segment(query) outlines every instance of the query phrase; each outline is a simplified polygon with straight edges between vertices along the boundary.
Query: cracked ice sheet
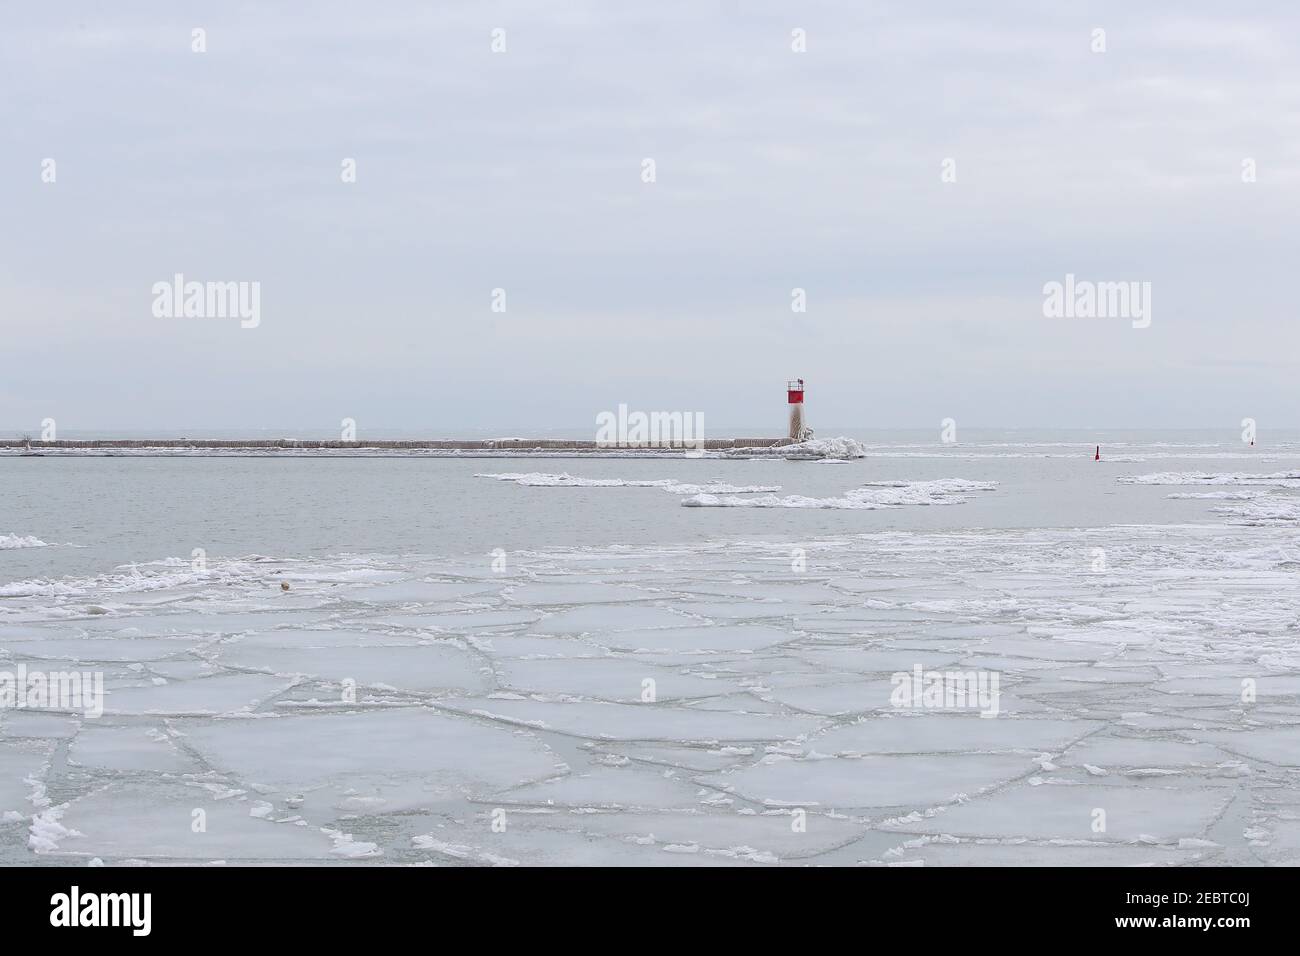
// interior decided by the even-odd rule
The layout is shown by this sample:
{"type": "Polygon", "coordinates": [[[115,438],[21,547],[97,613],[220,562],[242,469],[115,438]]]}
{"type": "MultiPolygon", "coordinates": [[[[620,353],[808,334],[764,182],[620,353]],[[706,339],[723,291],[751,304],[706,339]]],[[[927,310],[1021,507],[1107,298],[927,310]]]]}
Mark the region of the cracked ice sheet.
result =
{"type": "Polygon", "coordinates": [[[716,625],[695,627],[668,627],[593,635],[591,639],[607,647],[628,651],[660,651],[692,653],[751,651],[791,641],[797,636],[789,630],[761,625],[716,625]]]}
{"type": "Polygon", "coordinates": [[[1267,702],[1272,700],[1293,701],[1300,696],[1300,675],[1288,676],[1275,676],[1240,673],[1231,677],[1207,677],[1170,679],[1159,684],[1155,689],[1161,692],[1175,695],[1192,694],[1218,694],[1229,700],[1235,697],[1240,702],[1245,679],[1249,678],[1254,683],[1253,690],[1258,701],[1267,702]]]}
{"type": "Polygon", "coordinates": [[[542,613],[535,611],[497,611],[493,610],[473,611],[460,611],[433,614],[413,613],[385,616],[375,623],[401,628],[416,629],[433,629],[441,632],[456,633],[479,630],[493,630],[510,628],[523,624],[531,624],[541,619],[542,613]]]}
{"type": "Polygon", "coordinates": [[[31,814],[33,807],[31,800],[33,785],[27,780],[40,778],[53,750],[53,746],[49,742],[36,740],[26,741],[0,740],[0,819],[9,814],[31,814]]]}
{"type": "Polygon", "coordinates": [[[476,655],[456,647],[443,645],[417,646],[388,646],[380,653],[369,647],[251,647],[235,642],[222,645],[216,659],[220,664],[237,669],[257,671],[279,676],[298,676],[334,683],[350,679],[360,686],[380,686],[414,692],[484,692],[492,689],[489,677],[483,673],[483,663],[476,655]]]}
{"type": "Polygon", "coordinates": [[[469,581],[440,582],[415,580],[398,582],[350,590],[348,596],[350,600],[388,605],[429,604],[453,600],[468,600],[478,603],[486,603],[497,598],[502,586],[469,581]]]}
{"type": "Polygon", "coordinates": [[[811,739],[808,745],[814,752],[841,755],[1002,752],[1009,751],[1057,751],[1079,740],[1103,725],[1095,721],[1018,718],[996,719],[957,715],[921,715],[913,717],[879,717],[836,728],[811,739]]]}
{"type": "Polygon", "coordinates": [[[673,814],[661,813],[597,815],[589,818],[581,825],[587,830],[640,841],[661,851],[668,847],[698,847],[704,850],[731,851],[747,846],[754,852],[737,856],[759,857],[755,862],[775,862],[782,859],[797,860],[815,857],[860,838],[865,829],[861,824],[845,819],[809,813],[807,829],[801,832],[792,827],[792,817],[788,811],[769,811],[746,815],[727,811],[707,814],[673,814]]]}
{"type": "Polygon", "coordinates": [[[166,860],[279,860],[326,859],[332,852],[331,840],[316,827],[276,823],[251,815],[247,797],[226,797],[199,786],[156,780],[147,784],[135,782],[115,783],[69,802],[57,822],[71,833],[58,838],[57,848],[46,853],[116,860],[131,858],[166,860]],[[196,829],[196,809],[203,812],[203,829],[196,829]]]}
{"type": "Polygon", "coordinates": [[[920,651],[894,647],[876,647],[820,645],[797,651],[798,656],[834,672],[851,671],[866,674],[876,674],[909,671],[918,663],[925,670],[940,669],[956,663],[958,655],[954,653],[920,651]]]}
{"type": "Polygon", "coordinates": [[[740,603],[682,601],[676,607],[689,614],[711,619],[725,621],[781,619],[812,614],[818,611],[817,606],[804,603],[753,600],[740,603]]]}
{"type": "Polygon", "coordinates": [[[740,689],[736,683],[703,672],[689,673],[683,668],[669,668],[646,662],[614,658],[585,659],[517,660],[502,663],[500,671],[504,685],[522,693],[568,694],[626,703],[640,702],[647,691],[646,681],[651,681],[655,701],[662,701],[723,695],[740,689]]]}
{"type": "Polygon", "coordinates": [[[684,774],[641,767],[601,767],[588,772],[570,774],[558,779],[503,791],[491,797],[492,802],[502,806],[519,805],[556,806],[583,809],[694,809],[704,804],[706,795],[684,774]]]}
{"type": "Polygon", "coordinates": [[[142,637],[194,636],[194,642],[199,643],[217,635],[259,631],[281,626],[292,625],[304,626],[324,621],[328,616],[325,612],[289,613],[266,610],[244,613],[219,613],[215,608],[207,612],[192,612],[166,613],[149,616],[138,612],[128,616],[119,616],[109,620],[78,623],[84,630],[97,635],[104,631],[115,632],[114,636],[132,635],[142,637]]]}
{"type": "Polygon", "coordinates": [[[509,827],[505,833],[491,834],[489,821],[475,821],[471,826],[455,827],[444,824],[412,838],[411,844],[420,859],[439,866],[535,866],[554,865],[557,861],[567,866],[711,867],[760,865],[733,852],[701,853],[664,852],[664,847],[650,843],[646,837],[617,833],[607,837],[596,828],[581,828],[576,824],[597,818],[586,816],[557,815],[547,817],[511,815],[509,827]]]}
{"type": "Polygon", "coordinates": [[[525,637],[509,635],[494,635],[469,639],[472,645],[497,659],[519,658],[527,659],[602,658],[610,653],[608,649],[592,643],[585,639],[575,637],[557,638],[525,637]]]}
{"type": "Polygon", "coordinates": [[[173,741],[157,729],[137,726],[121,727],[84,727],[69,747],[67,758],[68,765],[110,771],[183,773],[199,771],[201,767],[194,759],[178,750],[173,741]]]}
{"type": "Polygon", "coordinates": [[[25,711],[11,711],[6,713],[0,711],[0,738],[43,738],[58,739],[74,737],[81,723],[78,718],[41,712],[25,711]]]}
{"type": "Polygon", "coordinates": [[[1286,767],[1300,767],[1300,724],[1270,729],[1257,729],[1247,732],[1240,731],[1196,733],[1195,738],[1216,745],[1232,754],[1237,754],[1249,759],[1286,767]]]}
{"type": "Polygon", "coordinates": [[[1231,788],[1171,789],[1162,787],[1025,784],[948,808],[926,819],[896,821],[893,827],[905,832],[1008,839],[1055,840],[1099,842],[1151,842],[1171,844],[1200,838],[1234,796],[1231,788]],[[1104,811],[1105,833],[1093,830],[1098,810],[1104,811]]]}
{"type": "Polygon", "coordinates": [[[215,715],[251,712],[264,702],[288,689],[291,684],[289,679],[268,676],[235,674],[156,684],[133,686],[111,686],[106,683],[104,697],[104,715],[215,715]]]}
{"type": "MultiPolygon", "coordinates": [[[[113,694],[102,722],[16,711],[0,714],[5,743],[22,745],[0,769],[25,815],[35,811],[33,779],[71,805],[88,840],[105,837],[95,818],[126,821],[124,783],[159,795],[159,806],[183,806],[173,774],[228,790],[252,825],[312,831],[295,860],[364,864],[372,842],[384,861],[488,864],[493,853],[522,861],[756,865],[757,859],[845,863],[879,860],[921,832],[852,829],[845,843],[819,843],[827,815],[809,807],[809,832],[791,834],[789,816],[761,813],[772,793],[832,800],[820,810],[889,798],[891,819],[967,797],[927,820],[969,831],[971,843],[934,843],[918,852],[928,862],[1076,862],[1099,848],[1070,846],[1060,807],[1089,790],[1111,799],[1109,840],[1129,838],[1114,814],[1176,818],[1188,802],[1240,794],[1244,817],[1211,827],[1222,849],[1102,845],[1123,860],[1294,861],[1300,783],[1291,772],[1300,735],[1300,652],[1293,530],[1133,526],[1108,529],[877,533],[810,542],[725,542],[676,548],[566,549],[512,553],[510,575],[494,575],[483,560],[373,556],[293,562],[280,577],[228,575],[212,586],[6,598],[0,644],[76,667],[94,650],[113,694]],[[923,712],[887,717],[890,673],[923,669],[1002,671],[1001,716],[923,712]],[[448,648],[482,679],[473,696],[437,701],[433,710],[366,693],[352,706],[310,684],[355,670],[439,692],[462,681],[412,667],[448,648]],[[493,849],[481,800],[510,796],[512,850],[493,849]],[[412,837],[435,832],[474,851],[460,858],[412,846],[412,837]],[[240,670],[256,663],[307,675],[307,683],[280,695],[290,682],[240,670]],[[172,728],[179,764],[136,733],[172,728]],[[891,760],[897,782],[875,784],[852,772],[891,760]],[[808,548],[810,574],[791,576],[790,547],[808,548]],[[684,821],[680,830],[639,829],[655,813],[684,821]],[[1110,574],[1089,573],[1092,547],[1105,546],[1110,574]],[[1014,823],[1034,831],[1033,843],[1011,844],[1014,823]],[[645,677],[657,681],[656,701],[639,699],[645,677]],[[1257,702],[1242,701],[1243,679],[1257,682],[1257,702]],[[883,716],[849,721],[867,703],[883,716]],[[65,739],[68,761],[45,761],[65,739]],[[334,701],[302,714],[311,696],[334,701]],[[109,613],[85,616],[92,601],[109,613]],[[282,598],[279,579],[296,582],[282,598]]],[[[25,824],[0,828],[0,860],[30,855],[25,824]]],[[[120,852],[152,859],[165,849],[132,823],[120,852]]],[[[255,859],[259,829],[236,828],[229,858],[255,859]]],[[[1168,829],[1197,839],[1198,816],[1168,829]]]]}
{"type": "Polygon", "coordinates": [[[182,742],[204,757],[209,766],[260,787],[265,793],[295,795],[319,790],[325,802],[342,809],[366,808],[372,812],[392,812],[460,798],[482,796],[497,790],[547,779],[563,768],[548,748],[533,736],[419,708],[407,708],[366,713],[296,715],[257,720],[207,722],[175,720],[182,742]]]}
{"type": "Polygon", "coordinates": [[[715,771],[735,767],[742,763],[751,762],[754,752],[753,747],[679,747],[620,743],[595,745],[594,752],[600,754],[599,761],[607,765],[621,766],[636,761],[671,768],[701,772],[715,771]]]}
{"type": "Polygon", "coordinates": [[[435,826],[418,834],[411,841],[440,864],[535,865],[558,861],[567,865],[708,866],[753,866],[787,862],[797,865],[856,842],[865,830],[861,823],[810,813],[807,830],[795,830],[789,811],[738,812],[728,808],[678,811],[574,812],[554,809],[539,813],[506,810],[506,830],[494,833],[487,818],[435,826]]]}
{"type": "MultiPolygon", "coordinates": [[[[776,701],[795,710],[836,717],[873,712],[892,712],[897,710],[890,701],[896,686],[890,678],[867,677],[846,681],[838,679],[833,683],[829,677],[822,680],[754,691],[762,698],[776,701]]],[[[1003,715],[1041,712],[1047,710],[1044,706],[1031,700],[1020,699],[1000,690],[998,701],[999,711],[1003,715]]]]}
{"type": "Polygon", "coordinates": [[[879,808],[926,808],[951,802],[958,794],[974,794],[1007,783],[1030,772],[1036,766],[1025,756],[990,756],[962,754],[926,756],[907,755],[853,758],[799,759],[771,756],[754,766],[730,773],[697,776],[697,780],[710,786],[733,791],[756,802],[772,806],[817,806],[839,810],[879,808]]]}
{"type": "Polygon", "coordinates": [[[1018,866],[1113,867],[1183,866],[1217,856],[1217,848],[1180,849],[1155,845],[1100,845],[1032,844],[1021,842],[1001,844],[986,841],[944,842],[898,848],[867,863],[905,865],[919,862],[926,866],[1018,866]]]}
{"type": "Polygon", "coordinates": [[[585,634],[600,632],[632,631],[645,628],[666,628],[696,624],[707,624],[703,619],[693,619],[687,615],[667,608],[651,606],[623,605],[592,605],[557,612],[530,628],[528,633],[544,635],[585,634]]]}
{"type": "Polygon", "coordinates": [[[506,600],[512,604],[534,607],[606,604],[617,604],[662,599],[665,595],[656,591],[598,583],[575,582],[567,583],[544,582],[516,585],[505,592],[506,600]]]}
{"type": "Polygon", "coordinates": [[[1146,738],[1094,737],[1073,746],[1056,762],[1064,766],[1088,766],[1111,770],[1157,768],[1166,770],[1179,769],[1202,773],[1234,759],[1227,752],[1208,745],[1194,744],[1171,740],[1146,738]]]}
{"type": "Polygon", "coordinates": [[[824,723],[816,718],[799,715],[779,715],[716,711],[642,703],[628,704],[587,701],[543,701],[530,699],[472,698],[446,701],[440,706],[465,713],[594,740],[709,742],[728,741],[782,741],[792,739],[821,728],[824,723]]]}
{"type": "Polygon", "coordinates": [[[200,639],[166,639],[137,637],[112,639],[52,639],[0,642],[0,651],[9,651],[16,659],[74,661],[86,663],[120,663],[157,661],[183,656],[194,647],[205,643],[200,639]]]}
{"type": "Polygon", "coordinates": [[[227,639],[215,649],[218,654],[228,647],[247,648],[278,648],[311,649],[364,648],[378,646],[414,646],[422,643],[426,636],[397,633],[381,630],[366,631],[354,626],[349,628],[304,630],[295,628],[277,629],[241,634],[234,640],[227,639]]]}

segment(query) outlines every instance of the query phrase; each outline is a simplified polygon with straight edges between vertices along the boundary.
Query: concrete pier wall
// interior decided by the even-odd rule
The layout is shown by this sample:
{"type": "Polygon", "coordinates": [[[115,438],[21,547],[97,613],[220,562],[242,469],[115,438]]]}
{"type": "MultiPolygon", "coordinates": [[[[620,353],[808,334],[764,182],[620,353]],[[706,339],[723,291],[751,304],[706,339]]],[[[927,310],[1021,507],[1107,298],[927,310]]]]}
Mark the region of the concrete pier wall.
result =
{"type": "MultiPolygon", "coordinates": [[[[34,452],[49,449],[245,449],[251,450],[292,449],[322,450],[327,449],[418,449],[484,451],[609,451],[679,452],[699,448],[699,443],[662,446],[614,445],[585,440],[520,438],[487,440],[380,440],[236,439],[103,439],[40,441],[0,440],[0,448],[28,449],[34,452]]],[[[725,438],[703,440],[703,450],[776,447],[791,443],[788,438],[725,438]]]]}

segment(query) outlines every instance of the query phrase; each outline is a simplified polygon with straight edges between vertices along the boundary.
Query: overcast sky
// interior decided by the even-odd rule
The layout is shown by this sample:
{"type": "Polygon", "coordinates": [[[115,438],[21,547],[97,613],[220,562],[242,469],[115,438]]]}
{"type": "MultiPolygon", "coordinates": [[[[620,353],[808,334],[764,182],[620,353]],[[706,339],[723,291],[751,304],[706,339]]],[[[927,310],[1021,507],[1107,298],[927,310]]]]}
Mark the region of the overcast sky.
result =
{"type": "Polygon", "coordinates": [[[701,411],[711,431],[728,424],[783,427],[785,378],[804,376],[813,426],[1007,426],[1223,427],[1300,425],[1300,14],[1295,3],[791,2],[736,0],[373,3],[118,2],[6,3],[0,40],[0,429],[35,431],[51,416],[61,429],[336,429],[340,420],[442,435],[484,426],[512,431],[585,425],[622,402],[635,409],[701,411]],[[1043,286],[1072,272],[1081,280],[1151,282],[1151,327],[1120,318],[1044,318],[1043,286]],[[244,329],[237,318],[156,318],[152,285],[178,273],[190,280],[260,282],[260,325],[244,329]],[[793,288],[806,289],[807,312],[791,311],[793,288]],[[492,289],[506,289],[506,312],[492,312],[492,289]],[[356,159],[356,183],[341,181],[344,159],[356,159]],[[206,52],[192,52],[194,28],[206,31],[206,52]],[[793,30],[806,30],[806,53],[792,50],[793,30]],[[493,29],[504,29],[506,52],[492,52],[493,29]],[[43,160],[54,159],[55,182],[42,182],[43,160]],[[642,181],[645,158],[654,159],[656,182],[642,181]],[[957,181],[940,177],[950,157],[957,181]]]}

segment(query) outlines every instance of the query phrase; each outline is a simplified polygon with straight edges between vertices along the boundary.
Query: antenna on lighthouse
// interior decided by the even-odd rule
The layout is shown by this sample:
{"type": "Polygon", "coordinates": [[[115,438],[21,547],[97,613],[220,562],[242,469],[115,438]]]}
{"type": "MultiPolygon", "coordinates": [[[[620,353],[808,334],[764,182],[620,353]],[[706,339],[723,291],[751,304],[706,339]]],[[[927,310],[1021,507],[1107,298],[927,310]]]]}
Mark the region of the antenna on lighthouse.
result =
{"type": "Polygon", "coordinates": [[[789,410],[789,438],[796,443],[810,439],[813,434],[812,430],[805,425],[804,414],[804,380],[800,378],[787,383],[787,391],[789,410]]]}

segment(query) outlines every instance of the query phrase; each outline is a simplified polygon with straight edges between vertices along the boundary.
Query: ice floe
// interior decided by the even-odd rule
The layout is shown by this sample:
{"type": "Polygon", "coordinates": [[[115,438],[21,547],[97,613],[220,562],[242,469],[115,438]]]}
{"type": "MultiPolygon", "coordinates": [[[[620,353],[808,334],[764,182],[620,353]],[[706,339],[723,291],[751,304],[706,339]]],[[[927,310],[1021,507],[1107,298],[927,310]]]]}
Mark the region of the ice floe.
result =
{"type": "Polygon", "coordinates": [[[739,485],[716,481],[702,484],[683,483],[672,479],[645,480],[588,478],[573,476],[566,473],[557,474],[535,473],[487,473],[474,476],[512,482],[524,487],[599,488],[657,488],[673,494],[736,494],[780,491],[780,485],[739,485]]]}
{"type": "Polygon", "coordinates": [[[1261,474],[1193,472],[1168,472],[1131,476],[1121,476],[1117,481],[1133,484],[1176,486],[1184,485],[1233,486],[1234,490],[1169,494],[1168,498],[1221,500],[1225,503],[1211,509],[1214,513],[1225,516],[1231,523],[1247,526],[1300,525],[1300,496],[1292,493],[1300,488],[1300,473],[1284,472],[1261,474]]]}
{"type": "Polygon", "coordinates": [[[47,543],[34,536],[13,534],[0,534],[0,550],[11,550],[15,549],[47,547],[47,543]]]}
{"type": "MultiPolygon", "coordinates": [[[[104,672],[104,716],[0,709],[0,862],[83,861],[481,865],[603,863],[671,866],[1300,863],[1300,785],[1295,778],[1300,730],[1300,596],[1293,528],[1228,524],[863,533],[817,540],[794,571],[789,539],[520,552],[509,575],[494,574],[485,557],[353,555],[307,559],[212,558],[204,570],[169,561],[18,588],[0,603],[0,666],[104,672]],[[913,669],[999,676],[997,716],[949,706],[901,708],[890,692],[913,669]],[[278,582],[292,574],[294,603],[281,602],[278,582]],[[1106,549],[1106,571],[1091,564],[1096,547],[1106,549]]],[[[916,482],[866,485],[873,494],[916,494],[916,482]]],[[[989,490],[946,485],[947,496],[989,490]]]]}
{"type": "Polygon", "coordinates": [[[1300,472],[1281,472],[1262,474],[1198,472],[1161,472],[1141,475],[1121,476],[1116,479],[1120,483],[1159,485],[1238,485],[1264,487],[1300,488],[1300,472]]]}
{"type": "Polygon", "coordinates": [[[699,493],[682,501],[683,505],[690,507],[810,508],[817,509],[873,510],[913,506],[960,504],[968,500],[971,493],[997,490],[997,482],[949,478],[926,481],[885,481],[869,483],[861,488],[851,490],[838,497],[817,498],[798,495],[780,497],[771,494],[743,497],[706,493],[699,493]]]}
{"type": "Polygon", "coordinates": [[[800,442],[766,448],[757,448],[735,449],[732,454],[747,457],[800,457],[826,459],[856,459],[866,457],[867,453],[866,445],[857,440],[842,436],[830,438],[812,439],[800,442]]]}

